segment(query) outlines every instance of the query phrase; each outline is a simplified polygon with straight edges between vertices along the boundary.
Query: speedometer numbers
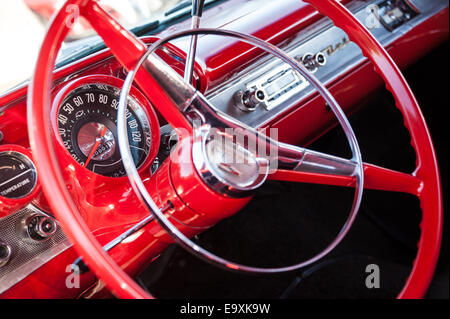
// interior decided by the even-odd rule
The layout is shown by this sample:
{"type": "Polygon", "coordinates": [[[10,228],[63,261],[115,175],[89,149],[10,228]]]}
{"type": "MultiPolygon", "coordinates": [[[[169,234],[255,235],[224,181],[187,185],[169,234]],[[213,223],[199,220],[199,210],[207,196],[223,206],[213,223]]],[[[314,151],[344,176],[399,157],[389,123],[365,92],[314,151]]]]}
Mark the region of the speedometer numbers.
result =
{"type": "MultiPolygon", "coordinates": [[[[57,128],[63,144],[72,157],[82,166],[97,174],[110,177],[120,177],[126,174],[119,151],[117,131],[117,113],[120,90],[115,86],[99,82],[97,83],[85,83],[72,89],[65,93],[56,113],[57,128]]],[[[152,143],[159,143],[159,138],[154,140],[151,130],[160,130],[149,122],[157,123],[156,115],[152,112],[150,121],[142,105],[135,98],[128,96],[126,115],[130,148],[135,163],[138,168],[148,161],[152,148],[152,143]]]]}

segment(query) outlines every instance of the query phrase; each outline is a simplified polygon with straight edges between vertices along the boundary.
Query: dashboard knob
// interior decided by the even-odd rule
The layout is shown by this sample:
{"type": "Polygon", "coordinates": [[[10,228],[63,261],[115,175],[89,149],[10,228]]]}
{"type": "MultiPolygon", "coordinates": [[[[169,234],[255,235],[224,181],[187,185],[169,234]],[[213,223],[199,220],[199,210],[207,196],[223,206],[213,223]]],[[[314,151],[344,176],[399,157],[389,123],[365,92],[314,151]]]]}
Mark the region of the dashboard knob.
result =
{"type": "Polygon", "coordinates": [[[250,90],[245,91],[239,90],[241,91],[236,92],[235,97],[236,106],[241,110],[247,112],[252,111],[256,110],[255,109],[259,104],[264,102],[266,97],[264,91],[259,89],[252,89],[250,90]]]}
{"type": "Polygon", "coordinates": [[[2,267],[7,264],[10,259],[12,250],[11,251],[11,247],[7,244],[3,242],[0,241],[0,267],[2,267]]]}
{"type": "Polygon", "coordinates": [[[316,54],[308,53],[305,54],[301,57],[297,57],[296,59],[303,63],[303,64],[311,73],[315,73],[318,69],[320,67],[324,66],[327,62],[326,56],[321,52],[320,52],[316,54]]]}
{"type": "Polygon", "coordinates": [[[28,234],[31,239],[41,241],[39,240],[44,240],[48,238],[54,234],[57,230],[57,226],[56,222],[53,218],[43,215],[35,215],[28,219],[27,224],[27,228],[28,234]]]}

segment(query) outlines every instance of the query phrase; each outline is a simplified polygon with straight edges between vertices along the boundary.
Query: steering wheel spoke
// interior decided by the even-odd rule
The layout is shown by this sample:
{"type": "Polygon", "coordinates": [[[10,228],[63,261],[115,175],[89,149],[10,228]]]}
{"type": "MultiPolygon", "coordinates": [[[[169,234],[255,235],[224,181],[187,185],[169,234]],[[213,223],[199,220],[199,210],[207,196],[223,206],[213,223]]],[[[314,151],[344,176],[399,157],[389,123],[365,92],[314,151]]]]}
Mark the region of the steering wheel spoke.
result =
{"type": "MultiPolygon", "coordinates": [[[[417,177],[409,174],[396,171],[370,164],[364,163],[364,188],[367,189],[407,193],[419,196],[422,189],[423,181],[417,177]]],[[[278,169],[273,174],[269,175],[268,180],[273,180],[328,185],[332,186],[355,187],[355,177],[350,175],[319,172],[315,172],[304,170],[296,170],[278,169]]]]}
{"type": "Polygon", "coordinates": [[[351,177],[355,175],[355,171],[357,168],[358,163],[355,161],[350,159],[346,159],[320,152],[281,143],[279,143],[278,152],[278,167],[281,169],[288,168],[293,171],[316,174],[333,175],[347,177],[351,177]]]}
{"type": "Polygon", "coordinates": [[[368,189],[380,190],[394,192],[400,192],[412,194],[418,196],[420,195],[423,185],[423,181],[419,178],[411,174],[404,173],[370,164],[364,164],[365,183],[364,187],[368,189]]]}

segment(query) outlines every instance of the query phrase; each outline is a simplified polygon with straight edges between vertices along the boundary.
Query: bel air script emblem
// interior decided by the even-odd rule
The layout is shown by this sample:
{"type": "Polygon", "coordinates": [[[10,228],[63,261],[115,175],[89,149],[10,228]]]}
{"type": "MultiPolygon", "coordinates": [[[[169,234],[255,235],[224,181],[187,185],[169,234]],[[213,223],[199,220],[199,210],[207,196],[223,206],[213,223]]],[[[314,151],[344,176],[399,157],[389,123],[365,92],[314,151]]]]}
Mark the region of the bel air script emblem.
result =
{"type": "Polygon", "coordinates": [[[344,37],[341,42],[340,42],[333,46],[334,45],[330,45],[322,50],[321,51],[322,53],[326,53],[330,56],[332,55],[343,48],[344,47],[351,42],[347,37],[344,37]]]}

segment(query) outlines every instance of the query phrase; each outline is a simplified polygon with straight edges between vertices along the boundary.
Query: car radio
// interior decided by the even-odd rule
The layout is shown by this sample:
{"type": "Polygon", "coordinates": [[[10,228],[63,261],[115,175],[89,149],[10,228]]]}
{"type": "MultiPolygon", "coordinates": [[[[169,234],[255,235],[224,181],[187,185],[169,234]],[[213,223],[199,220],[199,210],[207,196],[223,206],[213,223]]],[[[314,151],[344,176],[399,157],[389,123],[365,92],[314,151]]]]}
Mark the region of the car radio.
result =
{"type": "MultiPolygon", "coordinates": [[[[259,105],[263,106],[266,110],[270,110],[282,103],[308,86],[309,82],[303,77],[286,64],[283,64],[246,85],[247,91],[240,90],[235,93],[234,98],[236,107],[244,111],[252,111],[259,105]]],[[[322,66],[326,64],[326,59],[324,54],[320,52],[316,54],[308,53],[295,58],[304,65],[309,71],[313,73],[317,71],[318,67],[322,66]]]]}

